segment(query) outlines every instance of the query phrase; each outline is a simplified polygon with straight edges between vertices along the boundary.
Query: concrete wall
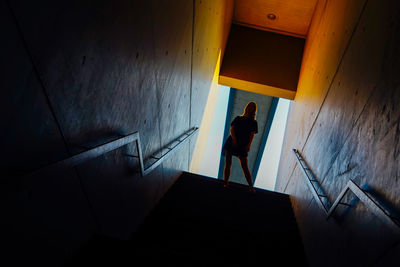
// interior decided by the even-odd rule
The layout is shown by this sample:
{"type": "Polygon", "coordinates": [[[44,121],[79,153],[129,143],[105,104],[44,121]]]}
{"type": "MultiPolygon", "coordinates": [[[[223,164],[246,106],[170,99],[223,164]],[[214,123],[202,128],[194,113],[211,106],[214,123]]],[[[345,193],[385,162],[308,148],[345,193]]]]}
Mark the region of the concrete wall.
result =
{"type": "Polygon", "coordinates": [[[400,252],[399,238],[378,218],[369,211],[365,205],[354,200],[354,196],[350,194],[345,198],[347,202],[353,201],[354,208],[339,208],[334,218],[327,221],[312,196],[296,163],[291,151],[292,147],[299,149],[327,193],[332,204],[349,179],[353,179],[358,185],[369,190],[374,196],[387,203],[395,210],[400,210],[399,183],[398,178],[400,174],[399,162],[400,80],[400,52],[399,48],[400,26],[398,18],[400,14],[400,6],[398,1],[361,0],[357,1],[338,1],[320,0],[316,9],[306,44],[297,96],[291,104],[276,188],[278,190],[292,195],[294,208],[308,257],[311,266],[395,266],[398,262],[394,256],[400,252]]]}
{"type": "Polygon", "coordinates": [[[230,23],[227,1],[148,0],[124,1],[10,1],[2,0],[0,9],[1,29],[5,40],[0,43],[2,84],[1,91],[1,169],[4,176],[1,189],[2,197],[2,240],[8,249],[5,253],[17,264],[26,261],[43,265],[58,266],[97,233],[123,239],[129,238],[158,200],[175,180],[182,170],[188,170],[195,140],[185,146],[151,174],[142,179],[136,171],[137,163],[121,154],[135,150],[134,144],[117,150],[65,172],[49,177],[36,177],[28,181],[20,179],[20,175],[83,151],[82,146],[90,147],[135,131],[140,132],[144,155],[147,157],[190,128],[200,124],[215,66],[226,37],[221,33],[230,23]],[[210,24],[219,29],[213,33],[221,38],[207,37],[210,24]]]}
{"type": "Polygon", "coordinates": [[[233,0],[215,1],[210,0],[208,1],[198,0],[196,5],[195,14],[193,49],[192,96],[192,104],[206,102],[206,106],[202,105],[192,105],[191,111],[191,123],[200,126],[197,142],[191,141],[191,153],[193,153],[193,157],[190,168],[191,172],[198,173],[203,159],[208,138],[212,123],[212,119],[214,115],[221,85],[218,84],[218,76],[221,62],[225,52],[225,48],[228,37],[231,24],[233,9],[233,0]],[[208,88],[209,95],[203,93],[204,88],[208,88]],[[221,23],[215,23],[216,20],[221,23]],[[225,45],[217,45],[221,43],[225,45]]]}

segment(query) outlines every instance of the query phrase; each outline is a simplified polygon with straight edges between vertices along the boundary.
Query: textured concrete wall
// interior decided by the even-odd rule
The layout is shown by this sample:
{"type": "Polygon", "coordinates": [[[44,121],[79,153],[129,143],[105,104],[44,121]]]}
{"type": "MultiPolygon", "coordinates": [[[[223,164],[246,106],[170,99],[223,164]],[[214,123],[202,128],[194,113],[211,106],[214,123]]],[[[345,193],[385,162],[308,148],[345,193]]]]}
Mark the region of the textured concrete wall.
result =
{"type": "Polygon", "coordinates": [[[39,177],[20,183],[17,176],[84,150],[82,146],[90,147],[135,131],[140,131],[143,152],[146,158],[193,126],[199,126],[213,75],[208,70],[214,68],[218,57],[216,52],[204,62],[197,60],[193,48],[203,51],[223,49],[224,36],[192,43],[207,32],[207,25],[216,24],[223,28],[227,23],[224,16],[213,16],[226,7],[225,2],[176,0],[96,1],[2,1],[0,11],[1,27],[5,40],[0,43],[2,87],[1,107],[3,115],[1,119],[2,171],[7,177],[2,184],[3,205],[2,236],[11,257],[15,254],[15,260],[36,262],[42,265],[59,266],[94,234],[102,234],[124,239],[129,237],[153,206],[175,180],[180,171],[188,169],[191,155],[189,143],[147,177],[141,178],[137,172],[137,162],[121,154],[135,150],[135,145],[129,145],[53,177],[39,177]],[[199,8],[207,3],[207,9],[199,8]]]}
{"type": "Polygon", "coordinates": [[[294,208],[311,266],[397,266],[398,262],[395,256],[400,250],[400,237],[395,235],[382,221],[370,212],[364,204],[354,200],[354,195],[350,194],[344,199],[348,202],[352,201],[355,206],[349,209],[340,207],[334,218],[327,221],[312,196],[308,188],[291,152],[292,147],[299,149],[325,190],[332,203],[350,178],[360,186],[367,189],[381,201],[388,203],[396,211],[400,210],[400,199],[398,194],[400,187],[398,180],[400,169],[398,163],[399,158],[400,84],[400,52],[399,48],[400,24],[398,18],[400,14],[400,6],[398,1],[386,1],[368,0],[366,1],[319,1],[314,17],[306,45],[298,91],[295,101],[291,105],[276,189],[292,195],[294,208]]]}
{"type": "Polygon", "coordinates": [[[190,150],[193,155],[193,160],[189,169],[195,173],[199,171],[204,154],[207,141],[217,101],[219,89],[218,78],[220,63],[223,57],[225,50],[225,46],[229,32],[233,10],[233,0],[216,1],[212,0],[195,0],[195,15],[193,43],[192,91],[190,116],[191,124],[201,126],[198,136],[197,142],[190,140],[190,150]],[[205,105],[198,105],[194,103],[207,103],[207,111],[204,113],[205,105]],[[204,94],[204,88],[206,88],[210,94],[204,94]]]}

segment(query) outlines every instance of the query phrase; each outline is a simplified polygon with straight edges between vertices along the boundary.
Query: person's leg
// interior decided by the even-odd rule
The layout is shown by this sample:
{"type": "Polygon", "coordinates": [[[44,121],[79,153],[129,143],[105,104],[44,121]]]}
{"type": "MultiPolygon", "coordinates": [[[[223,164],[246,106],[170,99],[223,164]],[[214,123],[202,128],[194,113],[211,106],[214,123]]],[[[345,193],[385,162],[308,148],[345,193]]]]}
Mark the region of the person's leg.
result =
{"type": "Polygon", "coordinates": [[[249,185],[251,191],[254,192],[255,192],[254,187],[253,189],[253,184],[251,174],[248,165],[248,161],[247,157],[239,157],[242,169],[246,179],[249,185]]]}
{"type": "Polygon", "coordinates": [[[232,154],[226,151],[225,154],[225,160],[224,177],[224,186],[228,186],[229,179],[231,170],[232,160],[232,154]]]}

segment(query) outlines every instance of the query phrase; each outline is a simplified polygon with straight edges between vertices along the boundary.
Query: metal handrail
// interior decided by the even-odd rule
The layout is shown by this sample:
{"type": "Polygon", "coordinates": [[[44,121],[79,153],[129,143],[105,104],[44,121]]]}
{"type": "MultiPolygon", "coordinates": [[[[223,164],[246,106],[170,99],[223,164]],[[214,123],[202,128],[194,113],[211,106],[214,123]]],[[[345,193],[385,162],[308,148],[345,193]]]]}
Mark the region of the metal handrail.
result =
{"type": "Polygon", "coordinates": [[[147,167],[145,165],[142,152],[139,132],[135,132],[126,136],[117,139],[97,146],[88,150],[77,154],[68,158],[49,165],[32,172],[25,177],[34,176],[40,174],[51,173],[59,170],[76,166],[89,160],[97,157],[131,143],[136,141],[137,156],[129,155],[125,155],[128,156],[138,158],[140,166],[140,170],[142,177],[144,177],[158,166],[174,152],[198,130],[198,127],[193,127],[175,140],[173,143],[178,143],[171,147],[168,145],[159,151],[166,149],[169,151],[159,157],[151,156],[151,158],[155,158],[157,160],[147,167]]]}
{"type": "MultiPolygon", "coordinates": [[[[159,151],[161,151],[161,152],[166,149],[168,151],[159,157],[157,157],[153,154],[150,158],[157,159],[147,167],[143,164],[141,151],[140,144],[141,143],[137,142],[137,150],[139,157],[140,167],[142,176],[144,176],[151,172],[170,156],[180,147],[188,140],[192,137],[192,136],[198,129],[198,127],[193,127],[193,128],[186,132],[169,144],[159,151]]],[[[137,156],[125,154],[127,156],[136,158],[137,156]]]]}
{"type": "MultiPolygon", "coordinates": [[[[325,214],[328,214],[329,207],[330,205],[329,200],[324,192],[322,192],[318,193],[316,189],[316,188],[319,184],[305,161],[300,154],[297,149],[293,149],[293,152],[298,163],[300,165],[308,186],[315,199],[319,207],[323,210],[325,214]],[[322,198],[324,198],[327,203],[327,206],[323,203],[322,198]]],[[[322,187],[319,187],[320,191],[322,191],[322,187]]]]}
{"type": "MultiPolygon", "coordinates": [[[[312,181],[319,183],[314,177],[311,181],[309,174],[311,171],[307,164],[301,156],[297,149],[292,149],[298,163],[301,167],[310,189],[319,206],[322,208],[326,215],[326,219],[329,219],[338,206],[341,205],[352,206],[348,204],[341,202],[346,193],[350,190],[356,195],[358,199],[364,203],[368,208],[373,213],[388,225],[395,231],[400,234],[400,224],[395,217],[390,215],[390,213],[383,208],[369,195],[353,181],[350,179],[345,187],[340,193],[336,199],[333,205],[328,209],[323,203],[321,199],[322,196],[318,194],[314,186],[313,185],[312,181]]],[[[329,202],[326,193],[323,197],[329,202]]]]}

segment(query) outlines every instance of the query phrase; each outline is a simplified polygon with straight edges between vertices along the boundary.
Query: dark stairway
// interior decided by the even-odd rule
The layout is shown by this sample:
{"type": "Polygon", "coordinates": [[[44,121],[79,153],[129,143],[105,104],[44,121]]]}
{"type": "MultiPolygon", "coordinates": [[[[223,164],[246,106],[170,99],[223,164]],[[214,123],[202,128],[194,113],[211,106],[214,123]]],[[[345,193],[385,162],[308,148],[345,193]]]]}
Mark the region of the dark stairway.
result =
{"type": "Polygon", "coordinates": [[[232,183],[229,188],[224,188],[222,181],[184,172],[146,219],[138,231],[130,241],[120,241],[103,239],[91,242],[97,245],[90,249],[91,253],[86,254],[87,266],[148,266],[152,265],[161,266],[165,265],[174,266],[272,266],[307,266],[296,222],[292,210],[288,195],[263,190],[259,190],[254,194],[249,191],[247,186],[232,183]],[[95,265],[93,259],[98,261],[95,265]]]}

